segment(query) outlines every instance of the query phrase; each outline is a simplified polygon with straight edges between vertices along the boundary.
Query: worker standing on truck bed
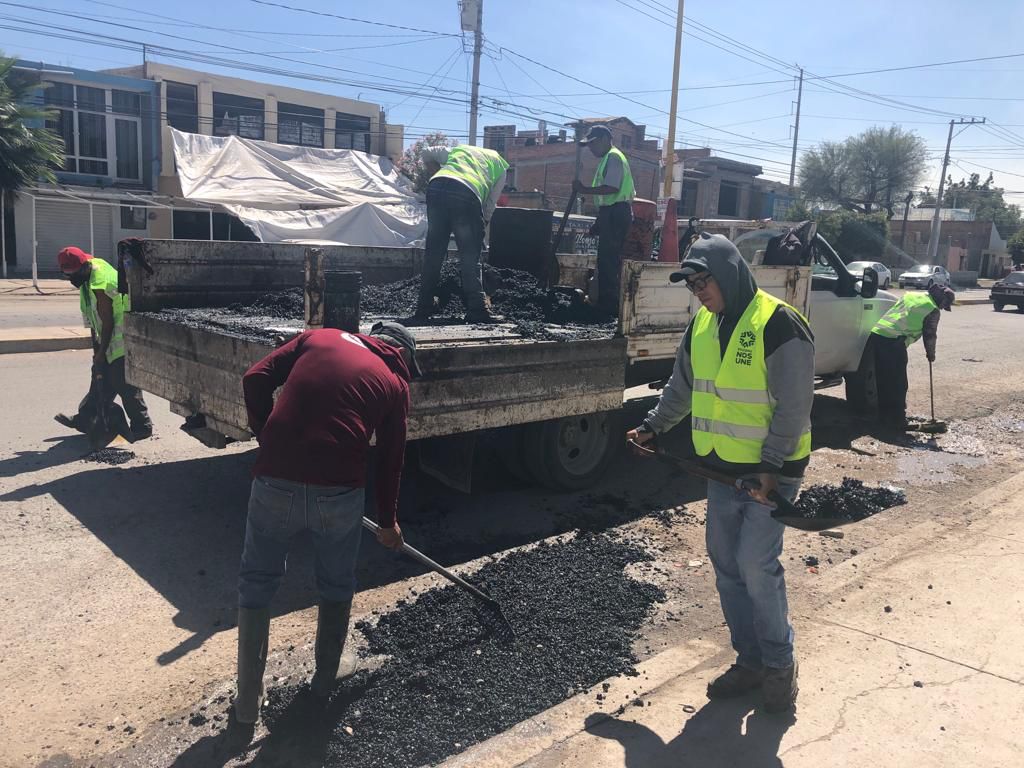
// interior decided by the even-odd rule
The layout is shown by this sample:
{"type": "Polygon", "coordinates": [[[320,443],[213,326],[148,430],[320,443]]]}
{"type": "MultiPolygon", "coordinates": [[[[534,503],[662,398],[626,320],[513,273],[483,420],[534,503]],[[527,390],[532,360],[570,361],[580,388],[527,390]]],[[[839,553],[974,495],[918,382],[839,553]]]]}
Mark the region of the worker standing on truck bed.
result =
{"type": "MultiPolygon", "coordinates": [[[[80,307],[85,323],[91,330],[94,354],[92,367],[93,377],[102,378],[104,396],[111,404],[118,395],[130,420],[131,435],[134,442],[152,436],[152,424],[141,390],[127,383],[125,376],[124,314],[130,307],[129,296],[118,292],[118,272],[107,262],[76,247],[67,247],[58,252],[58,263],[62,274],[80,291],[80,307]]],[[[90,390],[73,418],[59,413],[53,418],[63,426],[85,432],[94,413],[101,407],[90,390]]]]}
{"type": "Polygon", "coordinates": [[[795,308],[761,290],[736,247],[723,235],[700,235],[670,280],[684,282],[703,304],[687,328],[677,354],[674,371],[657,404],[640,427],[627,433],[627,438],[643,444],[692,415],[692,443],[702,463],[718,471],[758,481],[759,486],[749,491],[709,480],[708,485],[706,540],[723,611],[737,656],[735,664],[707,686],[708,698],[729,698],[763,686],[765,711],[782,712],[792,709],[799,689],[781,555],[784,526],[773,518],[768,494],[774,490],[791,502],[795,497],[811,452],[810,416],[814,392],[814,342],[807,322],[795,308]]]}
{"type": "Polygon", "coordinates": [[[619,289],[622,251],[632,222],[632,201],[634,197],[634,183],[627,157],[612,143],[612,131],[605,125],[593,125],[580,143],[588,146],[593,154],[600,159],[591,186],[586,186],[577,179],[572,183],[575,193],[593,195],[598,209],[597,219],[590,233],[598,235],[597,272],[598,291],[597,306],[608,315],[617,316],[619,309],[619,289]]]}
{"type": "Polygon", "coordinates": [[[929,362],[934,362],[940,313],[940,308],[950,312],[956,295],[950,288],[933,284],[926,292],[908,292],[893,305],[885,315],[878,320],[872,330],[869,341],[874,346],[875,372],[877,384],[879,419],[883,425],[903,432],[907,426],[906,411],[908,347],[923,336],[926,356],[929,362]]]}
{"type": "Polygon", "coordinates": [[[234,706],[236,720],[244,725],[256,722],[264,694],[263,679],[268,649],[270,603],[284,575],[290,539],[304,529],[312,532],[316,556],[315,577],[320,596],[312,693],[325,699],[334,685],[348,629],[361,533],[371,436],[376,435],[375,490],[380,543],[397,550],[404,541],[396,517],[399,483],[403,467],[410,379],[419,375],[414,337],[399,323],[377,323],[368,336],[328,328],[304,332],[254,365],[243,376],[243,389],[250,427],[261,445],[254,470],[239,579],[238,639],[238,688],[234,706]],[[284,386],[275,404],[274,391],[284,386]]]}
{"type": "Polygon", "coordinates": [[[463,297],[469,323],[495,323],[486,305],[480,262],[485,230],[504,187],[509,164],[495,151],[473,146],[461,145],[454,147],[428,147],[423,152],[424,164],[431,176],[426,193],[428,225],[420,290],[415,319],[421,322],[429,318],[435,311],[435,297],[440,281],[442,265],[447,255],[450,237],[454,234],[459,256],[463,297]]]}

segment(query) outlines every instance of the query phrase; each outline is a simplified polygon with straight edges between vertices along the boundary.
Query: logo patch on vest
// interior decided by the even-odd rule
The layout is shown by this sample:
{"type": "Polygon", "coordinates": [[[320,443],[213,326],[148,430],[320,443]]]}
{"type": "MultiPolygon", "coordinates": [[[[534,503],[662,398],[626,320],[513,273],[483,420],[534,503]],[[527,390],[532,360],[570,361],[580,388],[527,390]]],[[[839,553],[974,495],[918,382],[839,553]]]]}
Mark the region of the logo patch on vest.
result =
{"type": "Polygon", "coordinates": [[[735,363],[739,365],[751,366],[753,359],[753,352],[751,348],[756,342],[756,338],[754,333],[750,331],[743,331],[738,340],[738,347],[736,352],[735,363]]]}

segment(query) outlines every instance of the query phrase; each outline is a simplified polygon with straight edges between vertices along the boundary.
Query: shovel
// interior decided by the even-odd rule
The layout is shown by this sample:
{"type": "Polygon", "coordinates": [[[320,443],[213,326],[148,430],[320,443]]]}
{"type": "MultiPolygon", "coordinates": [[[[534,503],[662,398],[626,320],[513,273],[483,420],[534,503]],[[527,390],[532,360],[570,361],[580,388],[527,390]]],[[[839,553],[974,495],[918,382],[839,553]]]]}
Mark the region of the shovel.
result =
{"type": "MultiPolygon", "coordinates": [[[[654,457],[667,464],[693,475],[734,487],[738,490],[747,491],[760,487],[759,482],[751,478],[738,478],[706,468],[696,463],[676,457],[666,453],[645,448],[634,441],[629,440],[631,447],[642,455],[654,457]]],[[[771,491],[768,495],[768,499],[777,506],[770,512],[773,518],[784,525],[806,531],[821,531],[849,524],[855,521],[845,518],[805,517],[792,502],[788,501],[776,491],[771,491]]]]}
{"type": "MultiPolygon", "coordinates": [[[[515,633],[513,627],[504,615],[498,602],[449,570],[445,568],[408,544],[403,542],[401,550],[438,574],[444,577],[466,591],[480,603],[494,620],[497,634],[507,642],[515,639],[515,633]]],[[[363,516],[362,521],[363,526],[376,535],[380,530],[380,526],[363,516]]]]}
{"type": "Polygon", "coordinates": [[[93,375],[93,380],[88,398],[92,401],[92,412],[86,422],[85,430],[93,451],[103,449],[119,436],[132,443],[134,439],[123,409],[107,397],[106,382],[103,373],[97,370],[93,375]]]}
{"type": "Polygon", "coordinates": [[[931,417],[929,421],[908,427],[908,431],[913,431],[931,434],[943,434],[947,432],[947,424],[943,421],[936,420],[935,415],[935,405],[933,375],[933,364],[929,359],[929,374],[931,417]]]}
{"type": "Polygon", "coordinates": [[[550,252],[548,256],[548,261],[545,267],[545,280],[548,287],[553,287],[557,280],[559,275],[559,267],[557,255],[567,223],[574,207],[578,196],[574,190],[571,194],[566,208],[561,219],[557,232],[552,243],[550,252]]]}

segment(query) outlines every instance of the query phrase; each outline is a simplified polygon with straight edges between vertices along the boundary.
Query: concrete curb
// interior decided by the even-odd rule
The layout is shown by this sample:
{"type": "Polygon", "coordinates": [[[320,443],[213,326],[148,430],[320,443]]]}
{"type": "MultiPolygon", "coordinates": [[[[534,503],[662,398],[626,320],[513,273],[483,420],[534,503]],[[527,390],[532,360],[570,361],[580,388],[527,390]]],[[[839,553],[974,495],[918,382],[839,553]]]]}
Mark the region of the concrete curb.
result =
{"type": "Polygon", "coordinates": [[[11,354],[90,349],[92,345],[90,336],[84,335],[82,336],[52,337],[32,338],[0,338],[0,354],[11,354]]]}
{"type": "Polygon", "coordinates": [[[985,297],[969,297],[961,299],[959,298],[954,301],[954,305],[959,306],[991,304],[992,302],[991,298],[985,297]]]}

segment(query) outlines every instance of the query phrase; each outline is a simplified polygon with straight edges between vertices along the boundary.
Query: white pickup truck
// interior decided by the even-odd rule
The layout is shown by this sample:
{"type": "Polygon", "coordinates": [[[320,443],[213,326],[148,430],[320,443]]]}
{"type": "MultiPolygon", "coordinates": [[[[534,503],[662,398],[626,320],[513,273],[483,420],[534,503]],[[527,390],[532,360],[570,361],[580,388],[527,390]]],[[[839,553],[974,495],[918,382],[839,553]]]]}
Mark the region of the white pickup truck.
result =
{"type": "MultiPolygon", "coordinates": [[[[538,341],[521,337],[512,326],[432,326],[415,329],[426,377],[413,383],[409,438],[426,446],[419,451],[421,467],[456,487],[467,489],[477,436],[493,437],[508,468],[541,484],[563,489],[581,488],[598,480],[622,441],[621,407],[626,389],[667,379],[684,329],[698,306],[687,290],[668,279],[676,264],[629,260],[623,264],[619,326],[605,338],[538,341]]],[[[273,344],[179,322],[161,309],[226,306],[270,291],[303,286],[303,267],[313,250],[301,244],[234,243],[146,240],[127,263],[133,310],[126,319],[126,374],[133,384],[169,400],[173,411],[187,418],[186,429],[211,446],[250,438],[241,388],[241,374],[271,349],[273,344]]],[[[787,228],[758,222],[706,222],[706,229],[729,233],[750,262],[759,286],[806,313],[816,337],[816,373],[822,387],[846,381],[849,399],[862,408],[874,397],[873,363],[861,359],[870,329],[896,298],[877,289],[877,275],[852,276],[823,238],[808,238],[796,264],[764,265],[763,251],[770,238],[787,228]]],[[[365,282],[385,283],[417,273],[423,258],[420,249],[329,246],[319,249],[328,269],[359,269],[365,282]]],[[[559,255],[559,283],[584,287],[594,258],[583,254],[559,255]]],[[[299,333],[302,322],[275,331],[299,333]]]]}

